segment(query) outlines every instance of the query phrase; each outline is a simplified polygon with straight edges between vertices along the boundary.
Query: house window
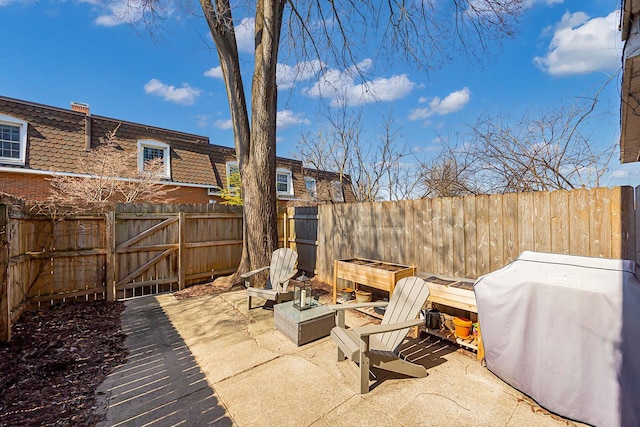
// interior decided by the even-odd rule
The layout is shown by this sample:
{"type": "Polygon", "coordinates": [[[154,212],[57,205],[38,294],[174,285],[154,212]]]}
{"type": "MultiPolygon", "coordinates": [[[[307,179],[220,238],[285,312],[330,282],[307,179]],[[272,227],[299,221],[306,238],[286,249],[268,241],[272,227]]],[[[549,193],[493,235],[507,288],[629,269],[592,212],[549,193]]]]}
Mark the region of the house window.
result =
{"type": "Polygon", "coordinates": [[[340,181],[334,181],[331,183],[331,187],[332,199],[335,202],[344,202],[344,198],[343,189],[342,185],[340,181]]]}
{"type": "Polygon", "coordinates": [[[146,170],[145,166],[147,163],[159,158],[164,166],[163,172],[161,172],[160,177],[165,178],[170,178],[171,174],[170,163],[170,146],[167,144],[159,141],[151,140],[140,140],[138,143],[138,168],[141,172],[146,170]]]}
{"type": "Polygon", "coordinates": [[[0,162],[12,164],[25,164],[27,136],[27,122],[8,116],[0,114],[0,162]]]}
{"type": "Polygon", "coordinates": [[[239,167],[237,161],[231,161],[226,163],[226,171],[227,187],[229,190],[233,190],[237,188],[236,179],[232,179],[232,176],[236,174],[239,178],[239,167]]]}
{"type": "Polygon", "coordinates": [[[276,186],[277,194],[283,196],[294,196],[292,181],[292,174],[290,170],[280,168],[276,170],[276,186]]]}
{"type": "Polygon", "coordinates": [[[313,178],[309,177],[305,177],[305,183],[306,189],[310,197],[314,200],[317,198],[317,193],[316,180],[313,178]]]}

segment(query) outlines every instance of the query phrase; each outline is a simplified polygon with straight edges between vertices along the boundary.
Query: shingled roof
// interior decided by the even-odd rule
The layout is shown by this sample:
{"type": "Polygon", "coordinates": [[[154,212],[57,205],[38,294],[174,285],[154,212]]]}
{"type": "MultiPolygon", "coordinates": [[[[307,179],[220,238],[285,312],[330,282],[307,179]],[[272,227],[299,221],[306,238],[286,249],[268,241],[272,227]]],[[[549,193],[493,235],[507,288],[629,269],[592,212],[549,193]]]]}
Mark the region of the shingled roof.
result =
{"type": "MultiPolygon", "coordinates": [[[[117,129],[116,137],[118,145],[125,150],[137,150],[138,140],[157,140],[169,145],[171,154],[171,183],[212,187],[223,187],[226,183],[226,163],[235,160],[235,149],[210,143],[208,137],[130,122],[123,120],[87,114],[83,112],[49,106],[0,96],[0,113],[28,122],[28,137],[26,161],[24,165],[2,165],[2,167],[19,168],[43,172],[80,173],[78,158],[87,155],[85,134],[88,124],[90,131],[90,145],[92,149],[99,145],[108,132],[117,129]]],[[[313,176],[303,167],[302,161],[277,157],[277,167],[286,168],[292,172],[292,183],[296,197],[307,194],[303,176],[308,175],[320,180],[335,180],[337,175],[329,172],[313,171],[313,176]]],[[[346,193],[346,198],[351,200],[352,194],[346,193]]]]}

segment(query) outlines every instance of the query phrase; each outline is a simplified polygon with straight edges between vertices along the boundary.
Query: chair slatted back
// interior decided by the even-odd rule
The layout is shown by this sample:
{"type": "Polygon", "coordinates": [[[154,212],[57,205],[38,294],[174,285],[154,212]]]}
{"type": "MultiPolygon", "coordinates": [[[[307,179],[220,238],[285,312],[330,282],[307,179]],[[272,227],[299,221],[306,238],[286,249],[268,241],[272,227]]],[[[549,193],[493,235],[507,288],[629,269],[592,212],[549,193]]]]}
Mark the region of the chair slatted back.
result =
{"type": "MultiPolygon", "coordinates": [[[[396,285],[382,320],[381,324],[397,323],[415,319],[428,298],[430,292],[427,283],[418,277],[413,276],[399,280],[396,285]]],[[[389,349],[393,351],[401,344],[410,329],[408,328],[401,330],[377,334],[376,338],[389,349]]]]}
{"type": "MultiPolygon", "coordinates": [[[[297,261],[298,255],[296,252],[288,248],[280,248],[273,252],[270,267],[269,282],[268,287],[272,287],[274,283],[277,283],[281,278],[289,276],[294,269],[297,261]]],[[[282,286],[278,286],[275,290],[279,293],[285,293],[288,285],[288,280],[282,286]]]]}

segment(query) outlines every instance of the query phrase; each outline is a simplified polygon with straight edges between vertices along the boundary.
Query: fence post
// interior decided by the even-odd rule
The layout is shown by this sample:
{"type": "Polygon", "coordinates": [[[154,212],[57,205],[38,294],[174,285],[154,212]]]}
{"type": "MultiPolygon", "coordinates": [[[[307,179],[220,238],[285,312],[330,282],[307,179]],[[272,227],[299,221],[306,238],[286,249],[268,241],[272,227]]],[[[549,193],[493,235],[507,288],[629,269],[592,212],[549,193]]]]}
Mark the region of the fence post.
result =
{"type": "Polygon", "coordinates": [[[284,211],[283,218],[283,247],[285,248],[289,248],[289,224],[288,213],[288,209],[284,211]]]}
{"type": "Polygon", "coordinates": [[[8,233],[9,229],[8,206],[4,204],[0,204],[0,292],[0,342],[9,342],[11,337],[11,321],[10,298],[11,294],[8,265],[9,265],[9,244],[8,233]]]}
{"type": "Polygon", "coordinates": [[[106,213],[106,224],[105,228],[106,238],[106,272],[107,270],[106,279],[106,288],[107,300],[111,302],[116,300],[116,292],[115,288],[116,274],[116,251],[115,253],[116,246],[115,237],[116,229],[115,231],[116,219],[115,210],[106,213]]]}
{"type": "Polygon", "coordinates": [[[178,286],[179,290],[183,290],[185,287],[185,276],[186,262],[185,239],[185,211],[178,212],[178,226],[179,230],[178,235],[178,286]]]}

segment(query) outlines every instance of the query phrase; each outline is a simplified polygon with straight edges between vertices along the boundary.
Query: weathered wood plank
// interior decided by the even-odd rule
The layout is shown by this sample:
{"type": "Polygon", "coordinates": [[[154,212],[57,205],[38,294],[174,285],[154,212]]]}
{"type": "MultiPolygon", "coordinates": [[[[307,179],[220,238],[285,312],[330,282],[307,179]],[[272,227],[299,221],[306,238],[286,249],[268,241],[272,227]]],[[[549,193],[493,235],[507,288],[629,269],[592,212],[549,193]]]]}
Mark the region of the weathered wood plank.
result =
{"type": "Polygon", "coordinates": [[[589,236],[590,226],[589,203],[589,192],[584,189],[578,189],[570,192],[569,203],[569,225],[570,253],[574,255],[589,256],[589,236]]]}
{"type": "Polygon", "coordinates": [[[432,207],[432,203],[431,199],[415,200],[416,208],[417,239],[416,241],[419,249],[418,260],[418,266],[424,271],[435,272],[434,263],[434,251],[433,230],[432,207]]]}
{"type": "Polygon", "coordinates": [[[432,213],[433,251],[432,250],[433,258],[433,269],[432,273],[440,274],[444,274],[445,269],[444,265],[445,251],[443,233],[443,218],[442,199],[431,199],[432,213]]]}
{"type": "Polygon", "coordinates": [[[611,194],[611,246],[612,258],[622,258],[622,222],[621,224],[622,216],[622,194],[620,186],[612,189],[611,194]]]}
{"type": "Polygon", "coordinates": [[[640,263],[640,185],[634,189],[635,201],[635,207],[634,211],[635,215],[635,228],[634,232],[635,240],[636,253],[634,259],[636,263],[640,263]]]}
{"type": "Polygon", "coordinates": [[[476,212],[476,266],[475,275],[469,274],[467,277],[474,279],[491,271],[490,264],[490,211],[489,198],[486,194],[474,197],[476,212]]]}
{"type": "Polygon", "coordinates": [[[532,192],[518,194],[517,201],[517,240],[518,254],[528,250],[531,251],[535,250],[534,214],[535,214],[533,201],[534,197],[532,192]]]}
{"type": "MultiPolygon", "coordinates": [[[[118,248],[122,248],[129,247],[143,239],[152,235],[174,223],[178,222],[178,216],[174,216],[163,221],[151,227],[144,230],[145,231],[139,230],[137,231],[134,236],[123,242],[118,245],[118,248]]],[[[136,222],[137,225],[143,224],[140,222],[136,222]]]]}
{"type": "Polygon", "coordinates": [[[565,190],[558,190],[550,193],[551,237],[551,252],[561,254],[570,254],[570,239],[569,232],[570,228],[569,211],[569,192],[565,190]]]}
{"type": "Polygon", "coordinates": [[[443,270],[442,274],[453,275],[453,244],[454,246],[453,237],[453,225],[452,198],[450,197],[446,197],[442,199],[442,232],[443,252],[442,250],[443,258],[443,270]]]}
{"type": "Polygon", "coordinates": [[[550,198],[550,193],[546,192],[533,192],[533,218],[534,240],[534,250],[540,252],[551,252],[551,221],[550,198]]]}
{"type": "Polygon", "coordinates": [[[590,243],[589,256],[611,258],[611,207],[610,190],[606,188],[596,188],[589,191],[590,231],[590,243]]]}
{"type": "Polygon", "coordinates": [[[172,253],[177,251],[177,247],[172,249],[168,249],[155,256],[135,270],[116,283],[116,287],[128,282],[144,273],[149,269],[164,259],[172,253]]]}
{"type": "Polygon", "coordinates": [[[454,276],[461,277],[465,276],[466,263],[465,258],[465,202],[463,197],[452,197],[451,202],[452,230],[452,247],[451,251],[452,255],[452,273],[454,276]]]}
{"type": "Polygon", "coordinates": [[[13,289],[9,274],[9,227],[9,210],[8,206],[4,204],[0,204],[0,342],[9,342],[11,338],[11,308],[10,304],[11,298],[11,293],[13,289]]]}
{"type": "Polygon", "coordinates": [[[185,245],[186,237],[186,233],[185,229],[186,225],[185,212],[179,212],[178,217],[178,232],[179,236],[178,239],[178,289],[182,290],[186,287],[185,278],[187,266],[187,255],[185,245]]]}
{"type": "Polygon", "coordinates": [[[489,196],[489,213],[490,217],[489,230],[490,266],[491,272],[501,268],[505,265],[504,240],[503,215],[503,206],[502,208],[503,199],[501,195],[494,194],[489,196]]]}
{"type": "Polygon", "coordinates": [[[503,213],[502,222],[504,246],[503,260],[505,264],[512,262],[519,254],[518,219],[518,194],[512,193],[502,195],[503,201],[502,205],[503,213]]]}

